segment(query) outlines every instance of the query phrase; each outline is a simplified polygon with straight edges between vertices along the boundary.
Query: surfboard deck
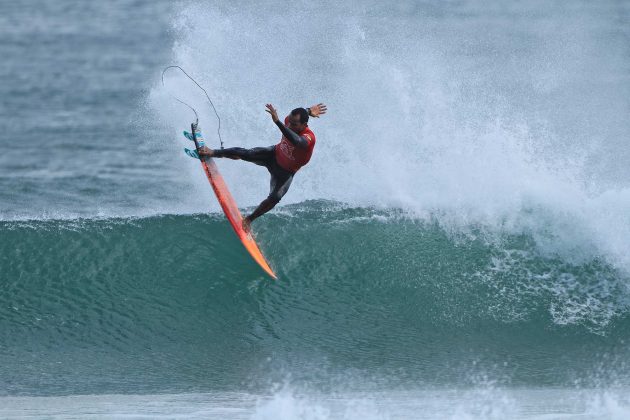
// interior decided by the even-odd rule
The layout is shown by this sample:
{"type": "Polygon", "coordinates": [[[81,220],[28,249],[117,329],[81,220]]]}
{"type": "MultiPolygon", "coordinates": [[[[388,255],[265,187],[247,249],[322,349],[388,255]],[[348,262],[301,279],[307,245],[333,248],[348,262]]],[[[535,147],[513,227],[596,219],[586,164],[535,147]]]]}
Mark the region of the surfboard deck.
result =
{"type": "Polygon", "coordinates": [[[243,229],[242,224],[243,218],[233,197],[228,188],[213,159],[203,155],[200,160],[203,169],[210,183],[222,209],[233,229],[244,246],[251,256],[268,275],[277,280],[277,276],[271,268],[259,248],[251,232],[247,232],[243,229]]]}

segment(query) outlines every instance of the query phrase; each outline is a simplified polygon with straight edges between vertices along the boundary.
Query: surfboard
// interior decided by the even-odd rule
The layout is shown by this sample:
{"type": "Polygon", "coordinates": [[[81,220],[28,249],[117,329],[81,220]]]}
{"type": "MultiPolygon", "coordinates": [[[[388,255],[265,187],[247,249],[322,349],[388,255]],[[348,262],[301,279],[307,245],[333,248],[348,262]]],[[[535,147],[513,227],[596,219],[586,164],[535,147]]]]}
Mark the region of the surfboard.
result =
{"type": "MultiPolygon", "coordinates": [[[[243,218],[238,208],[237,204],[229,190],[215,162],[211,157],[203,156],[199,157],[196,150],[194,154],[199,158],[203,169],[225,215],[236,234],[239,239],[251,256],[266,273],[274,279],[278,278],[263,255],[250,231],[246,232],[242,226],[242,222],[243,218]]],[[[199,148],[201,142],[197,141],[197,135],[194,128],[193,128],[190,140],[195,141],[196,148],[199,148]]],[[[193,155],[188,153],[190,150],[186,152],[189,156],[194,157],[193,155]]]]}

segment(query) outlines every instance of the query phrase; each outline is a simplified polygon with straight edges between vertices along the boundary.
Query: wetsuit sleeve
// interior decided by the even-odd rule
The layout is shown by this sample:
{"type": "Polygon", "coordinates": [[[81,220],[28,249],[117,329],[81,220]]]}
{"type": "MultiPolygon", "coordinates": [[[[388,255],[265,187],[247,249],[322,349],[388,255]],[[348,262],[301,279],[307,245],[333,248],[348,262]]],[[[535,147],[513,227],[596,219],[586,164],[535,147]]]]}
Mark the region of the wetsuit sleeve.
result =
{"type": "Polygon", "coordinates": [[[282,123],[278,120],[276,123],[283,135],[294,145],[301,148],[307,148],[309,143],[305,137],[297,135],[297,134],[288,128],[282,123]]]}

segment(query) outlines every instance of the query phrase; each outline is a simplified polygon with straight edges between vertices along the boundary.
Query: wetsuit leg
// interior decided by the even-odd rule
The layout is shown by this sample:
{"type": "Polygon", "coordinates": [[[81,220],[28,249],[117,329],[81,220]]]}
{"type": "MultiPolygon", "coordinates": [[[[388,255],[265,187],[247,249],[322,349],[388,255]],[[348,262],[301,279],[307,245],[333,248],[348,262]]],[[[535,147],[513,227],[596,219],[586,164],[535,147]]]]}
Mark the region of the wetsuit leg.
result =
{"type": "Polygon", "coordinates": [[[286,170],[278,165],[275,159],[275,152],[272,159],[272,161],[266,166],[271,176],[270,189],[270,193],[268,197],[260,203],[253,213],[246,218],[249,223],[274,208],[286,193],[288,190],[293,178],[294,173],[286,170]]]}
{"type": "Polygon", "coordinates": [[[270,188],[270,193],[267,199],[270,199],[276,203],[278,203],[287,192],[291,184],[294,174],[282,168],[276,164],[268,168],[271,175],[270,188]]]}
{"type": "Polygon", "coordinates": [[[269,167],[275,160],[275,150],[273,145],[268,147],[259,147],[248,149],[236,147],[223,149],[215,149],[213,157],[234,159],[236,160],[240,159],[257,164],[258,165],[269,167]]]}

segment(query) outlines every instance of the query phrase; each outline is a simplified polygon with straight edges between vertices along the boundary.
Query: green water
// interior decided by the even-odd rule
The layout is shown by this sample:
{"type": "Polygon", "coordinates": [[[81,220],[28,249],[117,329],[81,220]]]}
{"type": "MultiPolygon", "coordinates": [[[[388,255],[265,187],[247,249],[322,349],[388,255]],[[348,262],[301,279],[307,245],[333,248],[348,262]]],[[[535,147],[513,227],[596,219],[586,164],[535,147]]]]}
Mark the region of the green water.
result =
{"type": "Polygon", "coordinates": [[[279,281],[270,280],[245,252],[222,215],[164,216],[134,219],[2,222],[1,269],[3,276],[0,296],[1,368],[6,394],[157,392],[262,389],[287,377],[324,389],[345,381],[358,389],[385,384],[389,387],[471,386],[486,380],[506,386],[569,386],[625,383],[629,320],[627,278],[598,258],[575,265],[549,255],[541,257],[527,236],[498,237],[475,232],[453,235],[434,223],[420,223],[397,212],[350,208],[326,202],[311,202],[258,221],[257,232],[261,247],[279,276],[279,281]]]}

